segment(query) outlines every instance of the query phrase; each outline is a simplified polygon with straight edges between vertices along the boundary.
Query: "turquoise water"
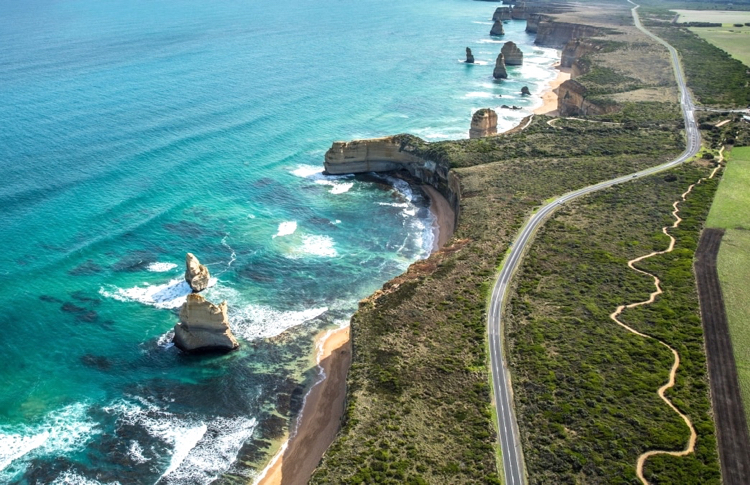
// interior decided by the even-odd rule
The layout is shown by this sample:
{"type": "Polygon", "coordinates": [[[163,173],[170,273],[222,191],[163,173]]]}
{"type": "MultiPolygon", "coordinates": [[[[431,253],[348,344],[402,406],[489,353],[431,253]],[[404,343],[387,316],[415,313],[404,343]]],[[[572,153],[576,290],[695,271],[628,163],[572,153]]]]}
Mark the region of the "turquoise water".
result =
{"type": "MultiPolygon", "coordinates": [[[[311,360],[314,336],[322,329],[345,324],[360,300],[431,251],[433,220],[421,195],[395,179],[322,176],[322,156],[333,141],[409,132],[430,140],[466,137],[472,110],[506,104],[530,108],[540,101],[518,95],[525,84],[537,95],[554,75],[555,50],[534,47],[523,22],[509,22],[504,40],[488,38],[494,4],[464,0],[371,1],[190,1],[0,0],[0,268],[3,302],[0,379],[0,483],[208,483],[222,476],[227,481],[251,479],[266,459],[270,443],[280,438],[298,413],[304,392],[318,374],[311,360]],[[183,355],[170,344],[170,332],[187,289],[181,280],[186,251],[195,252],[215,278],[205,295],[213,301],[228,300],[232,325],[243,347],[230,355],[198,358],[183,355]],[[505,40],[514,40],[526,54],[524,67],[509,67],[510,79],[500,84],[491,79],[494,58],[505,40]],[[479,65],[462,65],[465,46],[471,46],[479,65]]],[[[500,110],[500,130],[514,126],[528,111],[500,110]]]]}

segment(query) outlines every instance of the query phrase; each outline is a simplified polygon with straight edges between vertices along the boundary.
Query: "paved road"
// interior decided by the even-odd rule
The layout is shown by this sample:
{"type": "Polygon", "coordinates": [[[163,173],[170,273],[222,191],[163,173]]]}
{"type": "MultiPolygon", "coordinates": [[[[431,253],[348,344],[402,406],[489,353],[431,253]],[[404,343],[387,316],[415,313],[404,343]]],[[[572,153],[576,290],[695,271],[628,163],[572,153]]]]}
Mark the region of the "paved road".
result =
{"type": "Polygon", "coordinates": [[[525,251],[531,241],[536,230],[560,205],[587,194],[627,181],[651,175],[678,165],[695,155],[699,151],[701,140],[697,124],[694,118],[695,106],[686,88],[683,74],[677,52],[674,48],[642,27],[637,12],[638,6],[628,0],[634,6],[632,13],[636,27],[666,47],[670,53],[679,90],[679,95],[684,118],[687,146],[684,152],[673,161],[638,172],[596,184],[564,195],[544,206],[532,216],[514,242],[492,291],[488,321],[490,348],[490,356],[494,395],[496,400],[499,438],[502,453],[505,481],[506,485],[522,485],[526,483],[522,453],[517,424],[514,413],[509,373],[503,357],[502,335],[502,310],[512,276],[518,267],[525,251]]]}

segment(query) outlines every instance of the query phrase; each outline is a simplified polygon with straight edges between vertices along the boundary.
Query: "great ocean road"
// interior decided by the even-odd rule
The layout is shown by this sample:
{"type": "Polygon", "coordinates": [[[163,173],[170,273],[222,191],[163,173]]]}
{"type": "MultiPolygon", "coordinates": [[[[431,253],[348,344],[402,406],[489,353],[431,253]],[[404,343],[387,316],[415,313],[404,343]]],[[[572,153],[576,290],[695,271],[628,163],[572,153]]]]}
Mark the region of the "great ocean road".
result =
{"type": "MultiPolygon", "coordinates": [[[[505,104],[531,108],[540,99],[519,96],[524,84],[537,96],[554,74],[555,50],[535,47],[521,20],[508,23],[503,41],[488,37],[495,4],[465,0],[360,1],[310,0],[263,2],[256,0],[0,0],[0,284],[3,290],[0,347],[0,483],[174,483],[247,482],[258,472],[285,434],[315,373],[313,338],[322,329],[347,323],[359,301],[428,253],[433,243],[428,203],[401,181],[322,176],[323,155],[332,141],[408,132],[430,140],[466,138],[473,110],[505,104]],[[182,276],[187,251],[195,253],[215,277],[205,296],[215,302],[226,299],[241,350],[224,356],[190,358],[169,343],[177,311],[188,290],[182,276]],[[524,52],[524,66],[509,68],[510,79],[498,84],[491,77],[495,57],[505,40],[514,40],[524,52]],[[466,46],[472,47],[478,65],[461,64],[466,46]]],[[[528,111],[499,110],[501,130],[514,126],[528,111]]]]}

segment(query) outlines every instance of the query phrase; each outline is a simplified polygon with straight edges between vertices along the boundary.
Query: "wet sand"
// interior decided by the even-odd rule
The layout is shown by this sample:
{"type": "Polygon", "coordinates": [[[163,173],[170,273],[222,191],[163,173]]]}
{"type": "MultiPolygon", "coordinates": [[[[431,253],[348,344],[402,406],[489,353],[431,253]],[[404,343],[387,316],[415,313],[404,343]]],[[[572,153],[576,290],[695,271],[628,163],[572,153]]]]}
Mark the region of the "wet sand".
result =
{"type": "Polygon", "coordinates": [[[298,423],[296,432],[280,451],[265,471],[265,475],[254,482],[259,485],[300,485],[308,483],[309,478],[338,431],[343,413],[346,390],[346,377],[351,361],[351,350],[349,336],[349,327],[325,332],[318,337],[318,361],[324,372],[326,377],[314,386],[305,398],[301,418],[298,423]]]}
{"type": "MultiPolygon", "coordinates": [[[[280,450],[267,467],[259,478],[254,481],[254,485],[302,485],[308,483],[310,477],[325,452],[335,438],[339,428],[344,409],[344,402],[346,394],[346,378],[351,361],[351,348],[349,326],[338,330],[323,332],[317,339],[319,365],[323,368],[326,378],[315,385],[306,397],[303,405],[301,418],[298,423],[296,432],[280,450]]],[[[436,219],[433,228],[435,239],[433,251],[437,250],[450,240],[454,230],[455,220],[455,212],[447,200],[435,188],[424,184],[422,188],[430,198],[430,208],[436,219]]]]}
{"type": "Polygon", "coordinates": [[[562,68],[559,64],[554,67],[559,71],[557,77],[549,83],[548,89],[543,92],[541,96],[543,103],[542,105],[534,110],[534,114],[542,114],[552,116],[558,116],[557,107],[558,109],[558,88],[562,83],[571,78],[570,68],[562,68]]]}

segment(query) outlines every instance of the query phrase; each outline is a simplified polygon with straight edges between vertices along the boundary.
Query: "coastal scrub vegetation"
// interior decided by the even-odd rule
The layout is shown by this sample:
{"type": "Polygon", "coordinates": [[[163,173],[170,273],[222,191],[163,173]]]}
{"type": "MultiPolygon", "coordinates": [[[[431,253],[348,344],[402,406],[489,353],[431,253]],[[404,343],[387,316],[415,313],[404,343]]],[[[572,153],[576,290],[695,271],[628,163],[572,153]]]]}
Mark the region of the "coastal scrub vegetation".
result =
{"type": "MultiPolygon", "coordinates": [[[[646,300],[654,288],[652,279],[627,268],[627,260],[667,248],[669,241],[660,228],[672,224],[672,204],[689,186],[708,174],[709,168],[691,164],[643,180],[633,181],[584,198],[558,211],[540,231],[517,277],[516,291],[510,303],[507,342],[526,463],[532,483],[637,483],[634,466],[639,455],[647,450],[684,450],[690,433],[682,420],[655,393],[667,380],[674,356],[655,340],[631,334],[614,323],[609,316],[619,305],[646,300]]],[[[698,435],[695,453],[679,458],[663,455],[652,456],[646,463],[645,474],[650,483],[720,484],[715,434],[711,415],[701,321],[692,267],[693,254],[718,181],[712,180],[696,185],[680,207],[681,225],[669,231],[677,240],[674,252],[640,261],[637,266],[659,277],[665,292],[652,304],[626,310],[620,319],[635,329],[664,341],[679,352],[681,361],[676,386],[666,392],[669,399],[692,420],[698,435]]]]}
{"type": "MultiPolygon", "coordinates": [[[[453,170],[461,182],[460,219],[451,243],[362,301],[352,320],[353,363],[348,376],[347,404],[341,431],[310,480],[314,484],[353,484],[500,483],[486,341],[486,298],[509,245],[530,213],[553,196],[672,160],[684,149],[683,124],[679,106],[668,97],[662,102],[622,102],[611,113],[580,120],[536,116],[526,129],[490,138],[429,143],[409,135],[400,135],[401,148],[453,170]]],[[[628,256],[664,247],[659,228],[668,223],[671,202],[706,170],[692,165],[638,184],[630,183],[593,199],[602,213],[585,212],[581,203],[555,219],[535,258],[526,264],[512,307],[511,364],[523,391],[516,397],[532,483],[578,483],[584,478],[597,483],[635,483],[635,457],[648,445],[682,447],[687,434],[684,426],[655,394],[672,362],[663,349],[601,326],[602,320],[618,305],[652,290],[625,265],[628,256]],[[570,274],[558,275],[540,255],[564,259],[570,274]],[[553,235],[562,237],[569,227],[572,232],[564,242],[552,244],[553,235]],[[578,253],[587,263],[571,261],[578,253]],[[595,242],[593,234],[610,238],[595,242]],[[611,355],[598,346],[605,341],[611,355]]],[[[697,304],[689,259],[698,237],[694,235],[709,202],[713,185],[704,184],[685,212],[691,220],[679,229],[686,232],[679,250],[659,268],[656,261],[648,264],[677,289],[659,305],[649,309],[661,335],[688,360],[670,397],[695,420],[699,435],[699,453],[688,459],[654,457],[648,461],[648,476],[656,483],[714,483],[719,477],[712,423],[708,414],[708,394],[697,304]]],[[[632,87],[629,78],[641,79],[642,50],[624,41],[611,46],[623,67],[614,73],[596,70],[602,60],[592,57],[592,67],[603,92],[632,87]]]]}

